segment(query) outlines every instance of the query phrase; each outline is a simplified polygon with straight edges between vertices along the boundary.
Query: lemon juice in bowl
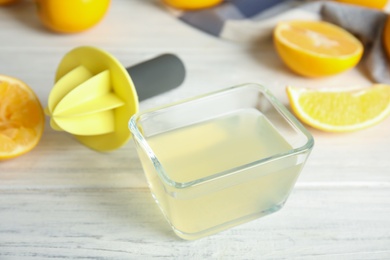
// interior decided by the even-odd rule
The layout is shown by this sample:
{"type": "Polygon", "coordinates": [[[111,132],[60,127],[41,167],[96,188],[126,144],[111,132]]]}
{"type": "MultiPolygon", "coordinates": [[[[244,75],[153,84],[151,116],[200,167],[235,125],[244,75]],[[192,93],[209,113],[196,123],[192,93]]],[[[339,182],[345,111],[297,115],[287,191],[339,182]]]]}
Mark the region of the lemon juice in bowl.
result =
{"type": "Polygon", "coordinates": [[[176,234],[185,239],[195,239],[218,232],[241,223],[275,212],[283,206],[313,145],[313,138],[280,103],[264,87],[251,84],[232,88],[136,115],[130,120],[130,126],[145,173],[153,196],[176,234]]]}

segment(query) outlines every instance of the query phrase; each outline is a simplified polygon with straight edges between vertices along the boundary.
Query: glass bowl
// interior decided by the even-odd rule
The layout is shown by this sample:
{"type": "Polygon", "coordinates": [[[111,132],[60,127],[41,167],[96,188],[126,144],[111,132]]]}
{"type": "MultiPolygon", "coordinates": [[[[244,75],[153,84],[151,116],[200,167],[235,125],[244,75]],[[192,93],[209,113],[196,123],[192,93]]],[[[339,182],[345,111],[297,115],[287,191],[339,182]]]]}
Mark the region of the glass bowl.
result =
{"type": "Polygon", "coordinates": [[[255,84],[246,84],[229,88],[136,114],[130,120],[129,125],[152,195],[175,233],[183,239],[197,239],[277,211],[283,207],[314,144],[312,136],[284,106],[265,87],[255,84]]]}

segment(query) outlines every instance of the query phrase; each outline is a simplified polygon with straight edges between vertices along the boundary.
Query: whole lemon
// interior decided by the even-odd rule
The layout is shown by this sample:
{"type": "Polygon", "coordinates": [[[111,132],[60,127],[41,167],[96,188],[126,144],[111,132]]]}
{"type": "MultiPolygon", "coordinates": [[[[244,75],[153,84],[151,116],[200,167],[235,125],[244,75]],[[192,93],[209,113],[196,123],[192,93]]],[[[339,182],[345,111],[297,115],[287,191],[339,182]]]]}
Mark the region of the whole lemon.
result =
{"type": "Polygon", "coordinates": [[[198,9],[208,8],[218,4],[222,2],[224,0],[163,0],[166,4],[179,9],[193,10],[198,9]]]}
{"type": "Polygon", "coordinates": [[[109,0],[35,0],[39,17],[43,24],[48,28],[54,31],[64,33],[72,33],[84,31],[92,27],[102,20],[108,9],[111,1],[109,0]]]}

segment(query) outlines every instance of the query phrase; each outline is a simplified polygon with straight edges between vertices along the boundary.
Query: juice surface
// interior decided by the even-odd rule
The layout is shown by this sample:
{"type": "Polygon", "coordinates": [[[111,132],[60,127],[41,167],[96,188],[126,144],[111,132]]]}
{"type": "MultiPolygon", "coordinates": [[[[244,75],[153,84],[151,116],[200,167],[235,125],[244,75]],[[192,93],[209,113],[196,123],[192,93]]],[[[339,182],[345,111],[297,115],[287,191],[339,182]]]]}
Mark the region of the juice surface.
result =
{"type": "Polygon", "coordinates": [[[219,118],[156,135],[149,138],[147,140],[169,177],[176,182],[187,182],[202,178],[227,170],[264,158],[280,153],[288,151],[292,148],[282,137],[270,123],[258,110],[252,109],[245,109],[219,118]]]}

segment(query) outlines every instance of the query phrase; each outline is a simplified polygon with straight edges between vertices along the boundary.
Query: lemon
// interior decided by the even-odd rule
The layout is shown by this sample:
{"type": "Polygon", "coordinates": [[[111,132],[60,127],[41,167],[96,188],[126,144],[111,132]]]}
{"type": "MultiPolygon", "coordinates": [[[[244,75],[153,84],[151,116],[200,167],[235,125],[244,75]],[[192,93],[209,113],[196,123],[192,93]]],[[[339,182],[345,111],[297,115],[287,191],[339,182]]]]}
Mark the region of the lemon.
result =
{"type": "Polygon", "coordinates": [[[295,115],[303,122],[313,127],[324,131],[335,132],[345,132],[359,130],[376,124],[387,118],[390,114],[390,85],[377,84],[367,88],[349,89],[311,89],[305,88],[287,87],[287,92],[291,107],[295,115]]]}
{"type": "Polygon", "coordinates": [[[56,32],[65,33],[75,33],[87,30],[99,23],[104,17],[108,10],[112,0],[39,0],[35,0],[38,16],[43,24],[48,28],[56,32]]]}
{"type": "Polygon", "coordinates": [[[221,3],[224,0],[163,0],[164,3],[175,8],[189,10],[194,10],[199,9],[208,8],[221,3]]]}

